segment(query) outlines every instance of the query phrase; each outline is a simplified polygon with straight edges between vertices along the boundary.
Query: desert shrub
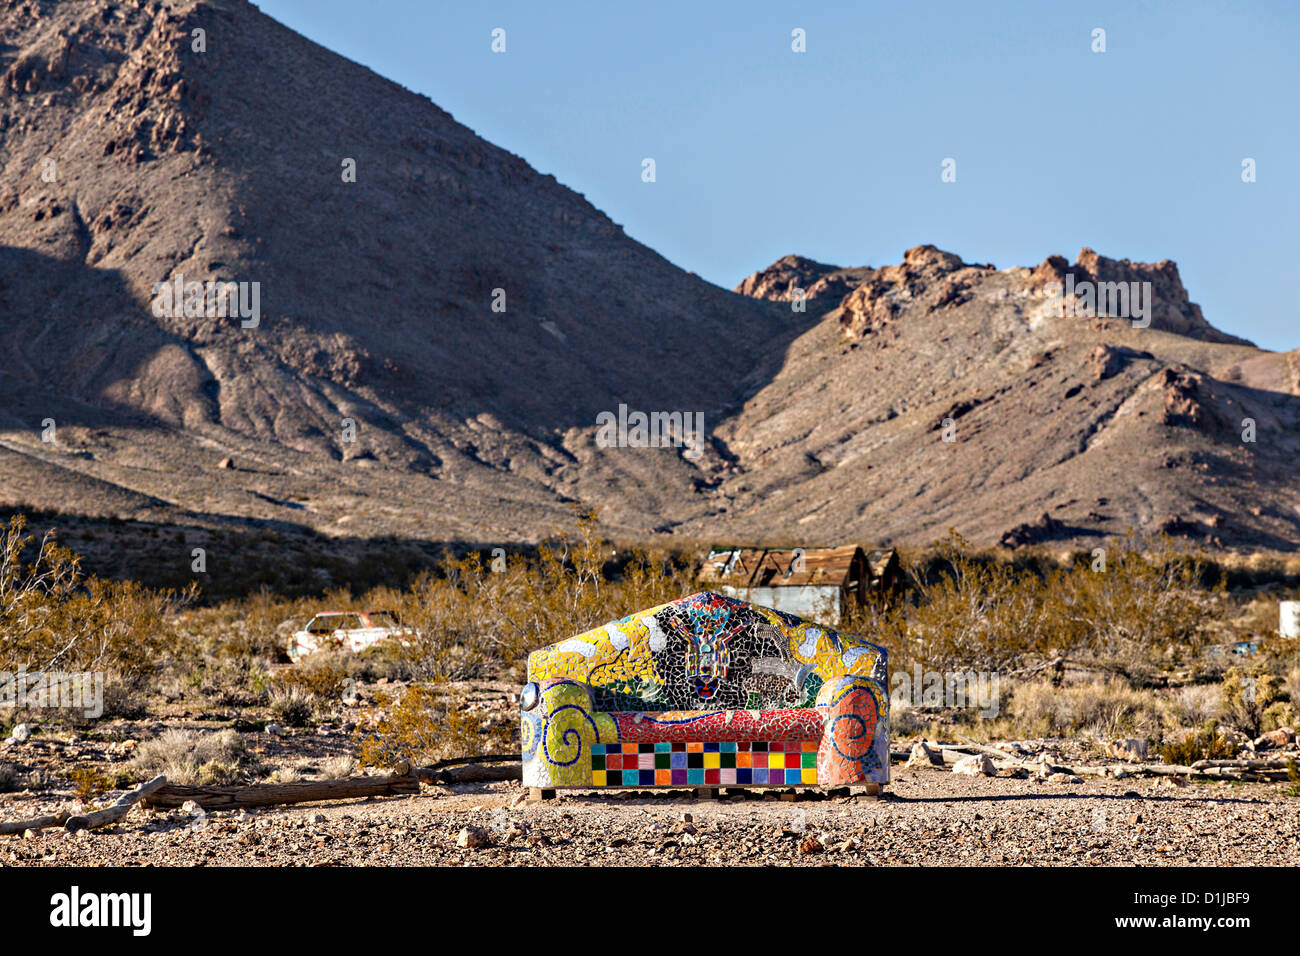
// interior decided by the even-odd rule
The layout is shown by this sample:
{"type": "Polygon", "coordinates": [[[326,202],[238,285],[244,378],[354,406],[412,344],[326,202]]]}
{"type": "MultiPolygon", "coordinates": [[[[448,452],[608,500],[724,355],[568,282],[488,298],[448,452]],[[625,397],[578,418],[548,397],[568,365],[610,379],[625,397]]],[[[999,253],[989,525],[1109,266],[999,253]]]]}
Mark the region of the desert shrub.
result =
{"type": "Polygon", "coordinates": [[[1160,751],[1163,760],[1170,765],[1188,766],[1202,759],[1230,759],[1236,756],[1237,746],[1220,732],[1217,722],[1209,721],[1200,728],[1187,733],[1181,740],[1164,745],[1160,751]]]}
{"type": "Polygon", "coordinates": [[[358,762],[356,758],[350,755],[337,755],[326,758],[320,762],[320,775],[328,779],[338,779],[352,776],[358,770],[358,762]]]}
{"type": "Polygon", "coordinates": [[[1286,727],[1294,729],[1297,725],[1297,715],[1293,704],[1289,701],[1282,701],[1278,700],[1265,708],[1261,720],[1261,730],[1265,732],[1286,727]]]}
{"type": "Polygon", "coordinates": [[[870,605],[853,613],[845,623],[845,629],[867,636],[891,649],[891,666],[907,668],[914,662],[928,670],[946,672],[954,670],[1003,671],[1015,667],[1029,654],[1043,651],[1044,645],[1034,625],[1042,584],[1031,572],[973,557],[966,542],[954,533],[936,547],[941,570],[932,577],[914,568],[911,576],[915,584],[915,607],[870,605]]]}
{"type": "Polygon", "coordinates": [[[1081,563],[1049,572],[1045,585],[1045,604],[1036,624],[1052,635],[1062,654],[1069,659],[1132,681],[1148,681],[1156,671],[1193,661],[1213,629],[1216,619],[1216,602],[1222,595],[1222,583],[1207,586],[1206,557],[1178,550],[1167,536],[1157,539],[1145,550],[1137,537],[1131,535],[1107,549],[1101,561],[1081,563]]]}
{"type": "Polygon", "coordinates": [[[1159,729],[1159,703],[1152,692],[1134,688],[1119,679],[1102,680],[1089,681],[1057,687],[1046,681],[1027,682],[1014,687],[1008,709],[1011,719],[1025,735],[1041,734],[1059,736],[1086,731],[1101,736],[1135,735],[1145,737],[1159,729]]]}
{"type": "Polygon", "coordinates": [[[1132,536],[1109,547],[1104,563],[1090,557],[1053,568],[1040,562],[1017,563],[975,551],[954,532],[932,549],[904,562],[914,589],[909,604],[852,609],[842,628],[890,647],[892,668],[910,668],[914,662],[932,671],[972,670],[1000,672],[1004,677],[1025,676],[1070,664],[1104,672],[1137,684],[1150,680],[1156,671],[1192,661],[1214,625],[1221,586],[1209,587],[1204,558],[1177,551],[1167,539],[1160,539],[1144,550],[1132,536]]]}
{"type": "Polygon", "coordinates": [[[314,696],[299,685],[290,685],[273,689],[270,695],[269,706],[272,716],[278,723],[291,727],[304,727],[310,722],[314,712],[314,696]]]}
{"type": "Polygon", "coordinates": [[[181,785],[210,785],[231,783],[238,779],[241,770],[248,761],[247,747],[242,737],[231,729],[209,734],[204,734],[178,729],[165,730],[158,738],[141,743],[132,762],[132,768],[146,775],[166,774],[169,782],[181,785]]]}
{"type": "Polygon", "coordinates": [[[1253,737],[1258,735],[1263,728],[1264,715],[1272,705],[1283,701],[1284,693],[1280,679],[1257,666],[1233,666],[1226,673],[1220,687],[1225,720],[1239,730],[1253,737]]]}
{"type": "Polygon", "coordinates": [[[151,591],[134,582],[105,581],[82,574],[80,558],[57,544],[49,533],[38,544],[33,562],[23,565],[34,536],[24,534],[25,518],[14,514],[6,528],[0,531],[0,671],[94,670],[112,667],[127,681],[140,682],[155,672],[159,659],[176,645],[176,634],[167,621],[195,592],[151,591]]]}
{"type": "Polygon", "coordinates": [[[1283,688],[1289,700],[1298,709],[1300,709],[1300,667],[1295,667],[1290,669],[1283,684],[1283,688]]]}
{"type": "Polygon", "coordinates": [[[518,749],[515,715],[497,717],[475,709],[470,703],[444,686],[413,685],[396,694],[381,695],[377,708],[365,728],[358,727],[359,761],[362,766],[389,767],[402,758],[415,764],[428,764],[444,758],[510,752],[518,749]]]}
{"type": "Polygon", "coordinates": [[[1214,685],[1194,685],[1175,689],[1166,701],[1166,714],[1167,722],[1172,728],[1199,727],[1209,721],[1216,720],[1222,716],[1222,701],[1219,687],[1214,685]]]}
{"type": "Polygon", "coordinates": [[[73,784],[74,794],[84,803],[89,803],[97,797],[108,791],[112,786],[113,780],[102,771],[93,767],[79,767],[73,769],[68,775],[69,779],[73,784]]]}

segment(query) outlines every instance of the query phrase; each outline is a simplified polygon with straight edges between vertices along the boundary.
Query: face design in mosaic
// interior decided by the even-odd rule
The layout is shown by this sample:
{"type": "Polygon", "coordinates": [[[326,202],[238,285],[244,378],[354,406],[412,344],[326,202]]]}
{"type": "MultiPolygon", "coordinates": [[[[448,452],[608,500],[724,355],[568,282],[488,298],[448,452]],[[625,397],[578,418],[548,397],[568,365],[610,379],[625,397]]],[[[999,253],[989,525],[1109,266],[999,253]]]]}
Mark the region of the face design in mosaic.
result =
{"type": "Polygon", "coordinates": [[[887,779],[887,654],[881,647],[824,626],[723,595],[705,592],[635,614],[531,653],[523,705],[525,782],[535,786],[631,786],[694,785],[766,785],[887,779]],[[771,765],[772,753],[801,753],[797,766],[771,765]],[[626,747],[652,747],[629,764],[626,747]]]}

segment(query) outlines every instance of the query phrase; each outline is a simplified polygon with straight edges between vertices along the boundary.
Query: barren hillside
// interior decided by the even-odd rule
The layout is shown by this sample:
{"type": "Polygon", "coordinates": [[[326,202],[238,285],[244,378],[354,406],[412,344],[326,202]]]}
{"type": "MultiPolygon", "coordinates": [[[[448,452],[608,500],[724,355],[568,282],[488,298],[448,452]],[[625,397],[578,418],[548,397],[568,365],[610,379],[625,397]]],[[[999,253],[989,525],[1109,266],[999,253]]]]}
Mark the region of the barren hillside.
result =
{"type": "Polygon", "coordinates": [[[533,540],[553,529],[574,501],[597,506],[613,534],[924,542],[954,526],[978,542],[1082,539],[1139,525],[1249,546],[1290,547],[1300,540],[1300,491],[1293,475],[1300,407],[1300,354],[1269,354],[1215,330],[1189,301],[1172,263],[1146,266],[1094,256],[998,272],[922,246],[897,267],[838,268],[788,256],[728,293],[666,262],[571,190],[479,137],[431,102],[293,33],[242,0],[135,2],[25,0],[4,4],[0,24],[0,504],[167,523],[259,522],[359,537],[381,534],[480,541],[533,540]],[[1043,316],[1043,284],[1072,270],[1077,278],[1152,280],[1156,295],[1151,326],[1043,316]],[[701,414],[709,440],[698,459],[675,447],[596,447],[596,416],[619,408],[701,414]],[[257,283],[259,322],[158,308],[156,290],[176,281],[257,283]],[[1242,417],[1257,419],[1258,442],[1240,442],[1242,417]],[[808,292],[806,312],[790,308],[795,288],[808,292]],[[956,421],[956,442],[941,441],[943,419],[956,421]]]}

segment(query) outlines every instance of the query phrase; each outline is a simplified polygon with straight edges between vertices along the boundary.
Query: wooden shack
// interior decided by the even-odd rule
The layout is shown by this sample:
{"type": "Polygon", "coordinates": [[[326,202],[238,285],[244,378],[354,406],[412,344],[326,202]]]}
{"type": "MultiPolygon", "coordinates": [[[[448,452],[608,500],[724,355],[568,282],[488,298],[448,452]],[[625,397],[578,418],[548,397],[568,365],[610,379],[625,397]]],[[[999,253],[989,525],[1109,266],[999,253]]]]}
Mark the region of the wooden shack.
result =
{"type": "Polygon", "coordinates": [[[784,612],[837,624],[844,616],[851,602],[888,601],[901,589],[902,575],[896,549],[865,550],[855,544],[832,548],[711,548],[704,558],[698,576],[701,586],[784,612]]]}

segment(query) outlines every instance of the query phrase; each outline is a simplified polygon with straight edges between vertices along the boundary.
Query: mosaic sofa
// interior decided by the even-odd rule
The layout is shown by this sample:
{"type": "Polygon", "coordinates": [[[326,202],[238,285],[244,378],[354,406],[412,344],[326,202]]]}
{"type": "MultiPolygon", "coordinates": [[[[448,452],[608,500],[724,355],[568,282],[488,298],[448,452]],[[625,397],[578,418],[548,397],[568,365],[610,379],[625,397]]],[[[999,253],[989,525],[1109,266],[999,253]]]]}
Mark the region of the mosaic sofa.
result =
{"type": "Polygon", "coordinates": [[[528,681],[520,696],[524,785],[537,788],[837,786],[888,781],[888,663],[885,649],[810,621],[720,594],[703,592],[611,622],[603,627],[532,652],[528,661],[528,681]]]}

